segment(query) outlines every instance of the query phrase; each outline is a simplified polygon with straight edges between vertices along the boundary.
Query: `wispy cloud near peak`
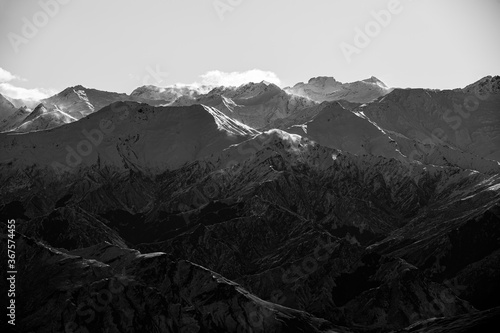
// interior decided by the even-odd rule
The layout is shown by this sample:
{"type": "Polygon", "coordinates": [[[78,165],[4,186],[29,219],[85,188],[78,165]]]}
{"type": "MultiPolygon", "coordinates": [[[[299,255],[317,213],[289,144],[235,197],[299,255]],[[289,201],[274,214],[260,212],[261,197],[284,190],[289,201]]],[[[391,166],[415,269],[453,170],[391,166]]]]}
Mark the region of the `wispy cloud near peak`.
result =
{"type": "Polygon", "coordinates": [[[262,81],[266,81],[275,84],[279,86],[281,83],[281,81],[275,73],[270,71],[265,71],[256,69],[240,72],[225,72],[217,70],[210,71],[200,76],[201,78],[201,85],[218,86],[239,86],[246,83],[253,82],[257,83],[262,81]]]}
{"type": "Polygon", "coordinates": [[[12,81],[27,81],[12,73],[0,67],[0,94],[1,94],[14,99],[21,99],[31,101],[37,101],[49,97],[57,92],[51,89],[35,88],[29,89],[25,88],[12,84],[12,81]]]}

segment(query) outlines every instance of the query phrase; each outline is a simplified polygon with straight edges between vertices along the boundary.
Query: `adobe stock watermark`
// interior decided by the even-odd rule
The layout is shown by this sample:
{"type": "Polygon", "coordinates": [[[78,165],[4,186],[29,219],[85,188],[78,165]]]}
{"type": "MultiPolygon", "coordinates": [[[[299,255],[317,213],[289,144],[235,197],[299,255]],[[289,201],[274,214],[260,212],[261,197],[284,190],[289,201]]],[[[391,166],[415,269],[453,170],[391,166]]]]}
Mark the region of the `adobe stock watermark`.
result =
{"type": "Polygon", "coordinates": [[[45,27],[60,11],[62,5],[68,4],[72,0],[39,0],[38,3],[40,7],[40,10],[34,13],[30,20],[26,17],[22,17],[22,24],[20,34],[11,31],[6,35],[15,53],[18,53],[21,45],[26,44],[38,35],[39,31],[45,27]]]}
{"type": "Polygon", "coordinates": [[[226,13],[234,11],[235,9],[241,5],[244,1],[245,0],[216,0],[213,2],[213,6],[218,16],[221,21],[224,21],[226,13]]]}
{"type": "MultiPolygon", "coordinates": [[[[82,163],[84,158],[87,157],[103,142],[106,135],[110,135],[115,129],[115,125],[112,120],[111,120],[105,118],[100,120],[98,128],[94,128],[89,130],[85,129],[81,131],[82,135],[86,138],[79,141],[75,147],[68,145],[66,145],[65,149],[67,153],[65,159],[65,164],[55,161],[51,165],[56,173],[70,172],[76,168],[82,163]]],[[[119,120],[122,121],[129,117],[130,109],[127,104],[115,103],[110,106],[113,113],[120,113],[119,120]]]]}
{"type": "MultiPolygon", "coordinates": [[[[399,15],[403,10],[403,6],[400,0],[390,0],[387,4],[387,8],[377,11],[371,11],[370,15],[374,19],[367,22],[363,28],[355,27],[354,31],[355,33],[353,39],[352,44],[345,41],[341,42],[339,46],[347,62],[351,64],[353,55],[359,55],[363,49],[367,48],[374,39],[386,28],[390,25],[395,15],[399,15]]],[[[414,0],[406,0],[410,2],[414,0]]]]}

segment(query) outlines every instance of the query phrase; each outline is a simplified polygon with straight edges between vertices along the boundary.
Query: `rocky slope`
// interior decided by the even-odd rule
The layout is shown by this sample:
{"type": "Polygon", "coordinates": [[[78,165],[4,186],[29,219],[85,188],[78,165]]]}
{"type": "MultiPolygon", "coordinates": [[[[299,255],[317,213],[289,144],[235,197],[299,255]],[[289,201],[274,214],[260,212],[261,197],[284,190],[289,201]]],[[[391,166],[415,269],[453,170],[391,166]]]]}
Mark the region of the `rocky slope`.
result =
{"type": "Polygon", "coordinates": [[[344,108],[337,102],[331,103],[322,103],[320,112],[314,116],[312,120],[300,125],[296,125],[286,130],[291,133],[295,133],[308,138],[324,146],[338,149],[358,155],[368,154],[378,156],[384,156],[401,160],[405,158],[398,150],[397,144],[381,130],[367,120],[344,108]]]}
{"type": "Polygon", "coordinates": [[[474,170],[488,174],[495,174],[500,172],[500,165],[497,161],[491,160],[478,156],[474,153],[451,147],[442,141],[434,141],[423,138],[413,139],[396,132],[386,131],[355,108],[353,113],[338,102],[325,102],[312,110],[305,118],[288,119],[289,123],[298,123],[286,129],[289,133],[294,133],[310,139],[324,146],[349,152],[358,155],[366,154],[394,158],[407,164],[417,161],[426,165],[449,166],[474,170]],[[311,120],[302,123],[306,118],[311,120]]]}
{"type": "Polygon", "coordinates": [[[16,112],[17,108],[6,98],[2,95],[0,93],[0,120],[7,118],[16,112]]]}
{"type": "Polygon", "coordinates": [[[491,79],[489,84],[481,85],[479,93],[471,93],[477,89],[470,86],[463,90],[453,90],[442,91],[419,89],[397,89],[375,102],[361,106],[353,111],[361,113],[384,130],[395,134],[393,139],[397,140],[397,136],[402,136],[432,145],[449,146],[487,159],[500,161],[500,118],[497,111],[500,104],[499,83],[498,79],[491,79]]]}
{"type": "Polygon", "coordinates": [[[473,83],[462,89],[463,92],[469,94],[473,94],[477,96],[486,97],[490,94],[496,94],[500,93],[500,76],[487,76],[473,83]]]}
{"type": "Polygon", "coordinates": [[[13,113],[9,116],[1,120],[0,121],[0,132],[4,132],[12,130],[16,128],[21,125],[26,118],[31,112],[31,110],[25,107],[22,107],[13,113]]]}
{"type": "MultiPolygon", "coordinates": [[[[184,260],[176,261],[164,253],[145,254],[104,243],[92,247],[71,252],[56,249],[20,235],[17,239],[17,251],[20,264],[19,270],[26,272],[18,281],[22,288],[18,296],[18,317],[23,319],[16,327],[25,332],[33,331],[42,332],[95,331],[123,332],[140,331],[144,332],[223,331],[227,332],[251,329],[256,332],[282,331],[333,332],[334,325],[300,311],[272,304],[255,297],[237,284],[203,267],[184,260]],[[43,307],[37,306],[48,299],[52,300],[43,307]],[[30,284],[36,278],[38,285],[30,284]]],[[[346,329],[334,332],[350,332],[346,329]]],[[[2,242],[7,237],[2,234],[2,242]]],[[[1,247],[3,256],[5,247],[1,247]]]]}
{"type": "Polygon", "coordinates": [[[166,168],[175,168],[199,158],[217,152],[258,132],[242,124],[227,117],[213,108],[197,105],[189,107],[157,107],[131,102],[113,104],[79,121],[48,131],[30,133],[32,135],[0,134],[1,163],[13,163],[20,165],[56,169],[60,172],[67,172],[95,164],[116,166],[121,169],[140,170],[144,172],[157,172],[166,168]]]}

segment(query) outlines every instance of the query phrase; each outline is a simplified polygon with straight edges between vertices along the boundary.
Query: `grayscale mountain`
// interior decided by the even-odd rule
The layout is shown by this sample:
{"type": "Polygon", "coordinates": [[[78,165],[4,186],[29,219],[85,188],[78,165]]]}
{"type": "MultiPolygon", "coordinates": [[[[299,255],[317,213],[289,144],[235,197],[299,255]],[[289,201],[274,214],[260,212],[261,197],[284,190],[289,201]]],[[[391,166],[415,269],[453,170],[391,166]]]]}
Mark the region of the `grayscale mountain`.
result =
{"type": "MultiPolygon", "coordinates": [[[[24,133],[0,132],[0,215],[2,239],[7,240],[6,220],[16,218],[16,255],[23,275],[18,275],[18,327],[23,331],[178,331],[329,332],[483,332],[500,318],[500,173],[497,160],[498,94],[496,77],[488,77],[464,89],[449,90],[397,89],[368,103],[326,101],[319,104],[304,97],[294,97],[273,84],[261,83],[232,88],[219,87],[194,99],[204,103],[191,105],[193,97],[178,97],[176,103],[184,106],[155,106],[130,101],[113,103],[93,112],[78,98],[82,118],[55,128],[24,133]],[[446,110],[463,101],[478,101],[476,109],[465,116],[457,129],[447,122],[446,110]],[[301,106],[283,113],[279,107],[295,98],[301,106]],[[265,118],[257,130],[247,124],[260,119],[251,112],[265,118]],[[275,116],[260,106],[278,105],[275,116]],[[265,128],[276,123],[282,128],[265,128]]],[[[32,125],[52,111],[42,105],[23,117],[32,125]]],[[[0,288],[8,288],[6,279],[2,279],[0,288]]],[[[0,253],[7,257],[7,247],[1,247],[0,253]]]]}

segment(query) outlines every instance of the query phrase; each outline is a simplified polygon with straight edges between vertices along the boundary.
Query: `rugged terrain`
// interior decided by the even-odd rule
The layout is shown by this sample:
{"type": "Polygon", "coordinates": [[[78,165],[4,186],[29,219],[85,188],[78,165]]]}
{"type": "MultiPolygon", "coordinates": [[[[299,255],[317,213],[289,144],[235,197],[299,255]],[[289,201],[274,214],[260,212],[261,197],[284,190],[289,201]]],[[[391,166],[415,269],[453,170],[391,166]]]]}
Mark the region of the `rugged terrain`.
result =
{"type": "MultiPolygon", "coordinates": [[[[18,327],[24,332],[142,332],[480,332],[500,318],[500,174],[498,160],[499,106],[498,77],[487,77],[463,89],[444,91],[397,89],[364,104],[341,101],[316,102],[302,96],[303,107],[275,115],[271,109],[246,108],[258,99],[260,105],[284,105],[274,101],[298,98],[271,84],[259,83],[213,90],[204,95],[178,97],[173,106],[153,106],[130,101],[113,103],[60,127],[29,133],[0,133],[0,220],[16,219],[16,244],[19,264],[18,327]],[[480,103],[456,130],[446,121],[447,109],[473,95],[480,103]],[[270,122],[251,128],[252,113],[270,115],[270,122]],[[224,109],[219,102],[231,99],[238,107],[224,109]],[[272,130],[266,124],[280,125],[272,130]]],[[[3,226],[2,243],[7,240],[3,226]]]]}

